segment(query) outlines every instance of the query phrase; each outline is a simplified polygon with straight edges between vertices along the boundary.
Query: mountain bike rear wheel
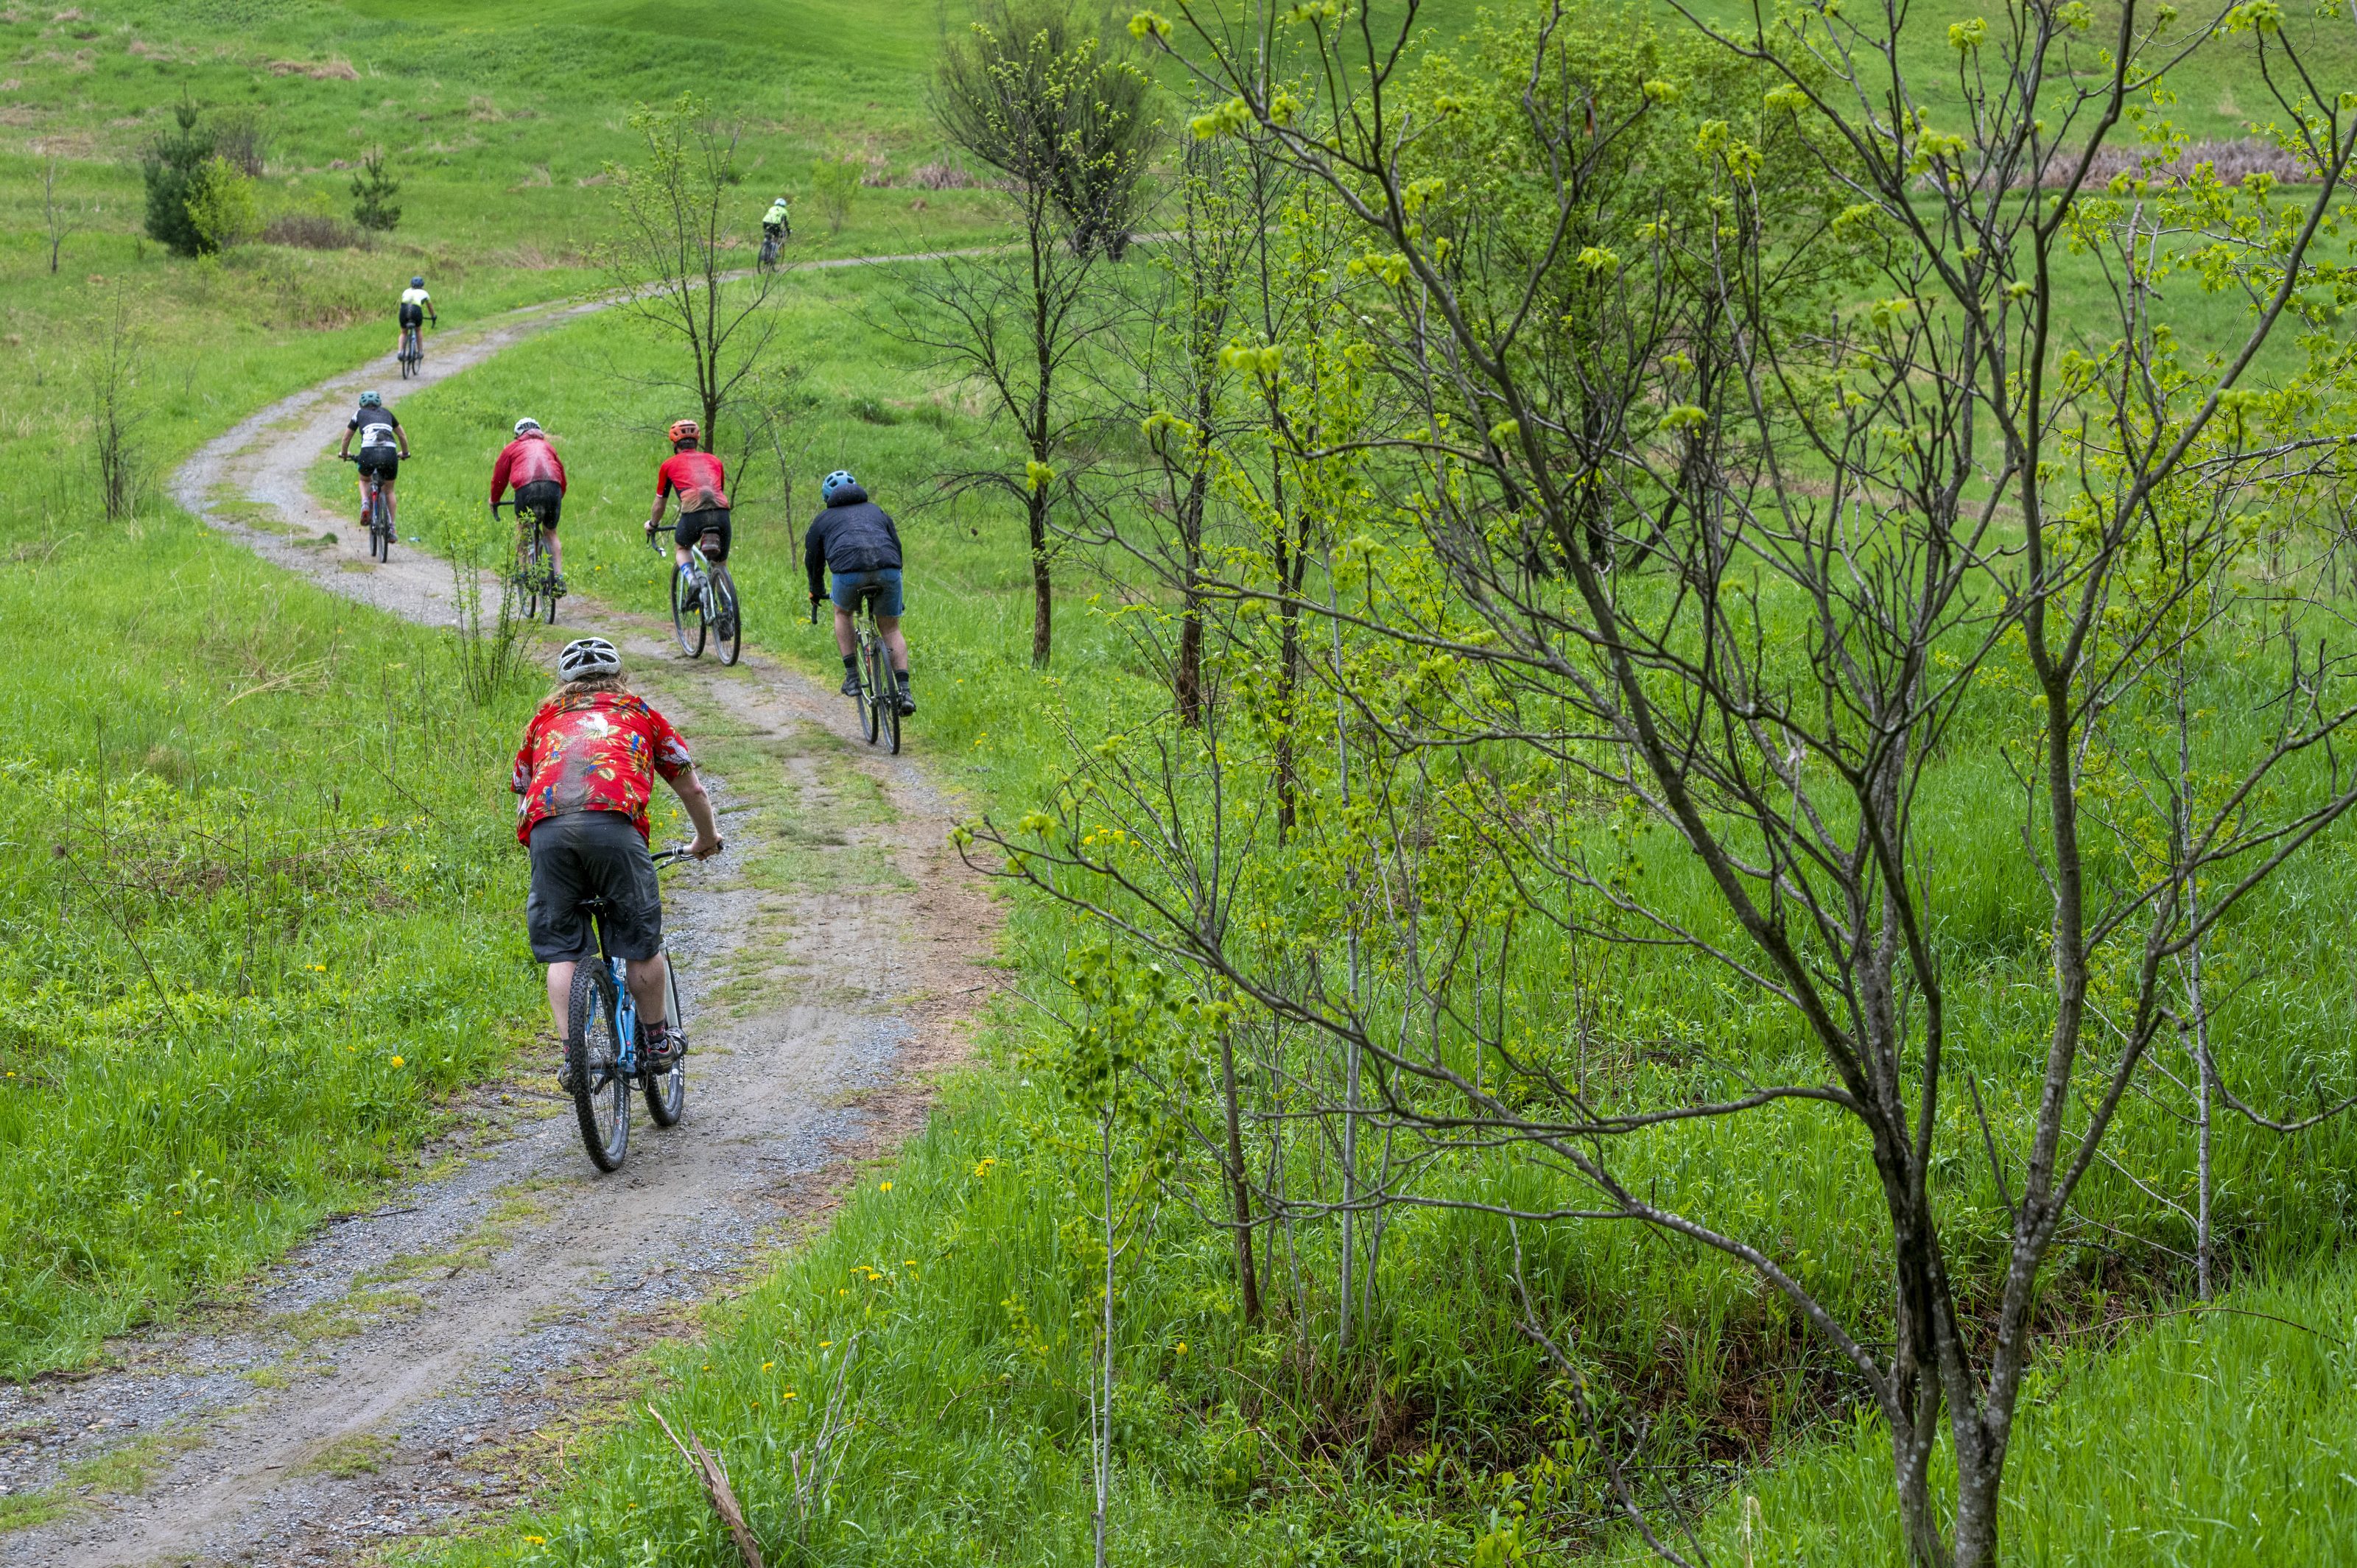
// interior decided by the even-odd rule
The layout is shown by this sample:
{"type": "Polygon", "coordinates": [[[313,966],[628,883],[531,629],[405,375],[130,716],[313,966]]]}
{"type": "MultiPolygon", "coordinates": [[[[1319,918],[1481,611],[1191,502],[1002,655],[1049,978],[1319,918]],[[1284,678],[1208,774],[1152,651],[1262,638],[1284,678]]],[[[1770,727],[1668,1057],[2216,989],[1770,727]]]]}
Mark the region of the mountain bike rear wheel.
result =
{"type": "MultiPolygon", "coordinates": [[[[676,1060],[669,1071],[660,1075],[649,1074],[645,1080],[644,1093],[650,1113],[658,1126],[668,1127],[678,1123],[683,1112],[686,1068],[683,1055],[676,1060]]],[[[666,1019],[673,1027],[683,1027],[683,1012],[677,982],[675,962],[666,951],[666,1019]]]]}
{"type": "Polygon", "coordinates": [[[393,535],[389,503],[380,486],[371,498],[370,530],[371,558],[382,561],[388,561],[393,535]]]}
{"type": "Polygon", "coordinates": [[[675,565],[671,584],[671,607],[676,638],[684,653],[691,658],[700,657],[705,642],[706,628],[701,604],[692,608],[686,603],[692,582],[688,567],[675,565]]]}
{"type": "Polygon", "coordinates": [[[742,611],[733,583],[725,567],[716,564],[710,569],[707,594],[710,602],[708,622],[716,649],[726,665],[737,664],[742,646],[742,611]]]}
{"type": "Polygon", "coordinates": [[[579,1130],[589,1156],[601,1171],[611,1172],[620,1167],[626,1155],[630,1123],[630,1083],[620,1071],[619,1039],[616,1027],[617,998],[611,976],[602,961],[584,961],[576,965],[570,1000],[566,1052],[579,1130]]]}

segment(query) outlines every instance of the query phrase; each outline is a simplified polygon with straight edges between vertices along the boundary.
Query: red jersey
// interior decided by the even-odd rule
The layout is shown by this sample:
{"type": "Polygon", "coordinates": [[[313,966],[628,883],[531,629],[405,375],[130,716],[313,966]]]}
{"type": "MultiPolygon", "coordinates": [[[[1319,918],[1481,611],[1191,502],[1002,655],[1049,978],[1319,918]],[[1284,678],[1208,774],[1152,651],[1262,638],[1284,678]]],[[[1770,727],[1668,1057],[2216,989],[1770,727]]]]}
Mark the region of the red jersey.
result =
{"type": "Polygon", "coordinates": [[[591,693],[544,705],[531,722],[514,762],[511,789],[520,795],[518,837],[528,844],[533,828],[550,817],[579,811],[608,811],[625,813],[644,838],[650,833],[648,810],[656,773],[670,781],[693,764],[690,755],[674,728],[642,698],[629,693],[591,693]]]}
{"type": "Polygon", "coordinates": [[[496,504],[511,484],[519,490],[527,484],[543,480],[554,480],[562,490],[566,483],[563,466],[552,445],[543,435],[522,436],[511,442],[498,456],[490,480],[490,499],[496,504]]]}
{"type": "Polygon", "coordinates": [[[726,491],[725,468],[717,455],[699,450],[676,453],[659,467],[657,502],[676,492],[683,511],[729,508],[731,504],[726,491]]]}

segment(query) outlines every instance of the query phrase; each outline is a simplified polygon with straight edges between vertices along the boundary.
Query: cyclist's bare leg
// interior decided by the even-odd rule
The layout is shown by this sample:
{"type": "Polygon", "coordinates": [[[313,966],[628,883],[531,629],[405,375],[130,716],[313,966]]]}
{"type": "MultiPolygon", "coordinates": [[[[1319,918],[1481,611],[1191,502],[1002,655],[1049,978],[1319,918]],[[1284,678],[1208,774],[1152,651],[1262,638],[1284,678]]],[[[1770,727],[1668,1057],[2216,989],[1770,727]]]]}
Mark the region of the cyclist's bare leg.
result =
{"type": "Polygon", "coordinates": [[[857,647],[854,618],[852,613],[838,607],[834,611],[834,633],[840,655],[847,659],[856,655],[857,647]]]}
{"type": "Polygon", "coordinates": [[[395,484],[389,480],[383,482],[381,487],[388,527],[390,531],[396,516],[395,484]]]}
{"type": "Polygon", "coordinates": [[[896,673],[907,673],[909,670],[909,653],[905,639],[899,628],[900,618],[879,616],[877,619],[878,631],[888,650],[892,667],[896,673]]]}
{"type": "Polygon", "coordinates": [[[576,967],[572,960],[550,963],[547,967],[547,993],[560,1048],[567,1036],[570,999],[576,967]]]}
{"type": "Polygon", "coordinates": [[[551,570],[562,576],[562,553],[558,532],[552,528],[543,528],[542,532],[544,543],[549,556],[551,570]]]}
{"type": "MultiPolygon", "coordinates": [[[[666,1022],[668,966],[664,955],[660,952],[651,960],[627,962],[627,983],[641,1020],[651,1026],[666,1022]]],[[[569,1006],[576,969],[574,961],[566,961],[547,965],[547,993],[558,1041],[566,1039],[569,1022],[569,1006]]]]}
{"type": "Polygon", "coordinates": [[[653,958],[644,961],[631,961],[626,964],[627,983],[637,1007],[639,1017],[650,1029],[666,1022],[668,966],[665,955],[659,951],[653,958]]]}

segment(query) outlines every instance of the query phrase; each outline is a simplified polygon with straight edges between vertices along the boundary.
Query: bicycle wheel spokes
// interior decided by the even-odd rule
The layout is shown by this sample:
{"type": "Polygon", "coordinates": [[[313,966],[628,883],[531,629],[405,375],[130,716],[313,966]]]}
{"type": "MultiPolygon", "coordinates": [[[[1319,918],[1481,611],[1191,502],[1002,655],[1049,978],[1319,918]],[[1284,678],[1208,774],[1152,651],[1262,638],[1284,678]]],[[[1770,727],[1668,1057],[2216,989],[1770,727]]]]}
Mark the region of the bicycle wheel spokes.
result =
{"type": "Polygon", "coordinates": [[[858,669],[859,708],[864,738],[872,745],[877,740],[882,717],[875,678],[877,648],[874,639],[862,636],[858,669]]]}
{"type": "Polygon", "coordinates": [[[705,628],[701,607],[692,608],[686,603],[692,582],[688,568],[675,565],[671,583],[671,603],[675,636],[684,653],[691,658],[699,657],[705,645],[705,628]]]}
{"type": "Polygon", "coordinates": [[[742,645],[742,610],[733,583],[725,567],[716,564],[710,571],[708,596],[710,599],[712,633],[716,650],[726,664],[734,666],[738,660],[742,645]]]}
{"type": "Polygon", "coordinates": [[[611,979],[600,961],[577,964],[569,1005],[567,1052],[576,1115],[584,1144],[594,1164],[609,1173],[622,1165],[628,1145],[630,1083],[619,1069],[619,1042],[615,1030],[617,1001],[611,979]]]}

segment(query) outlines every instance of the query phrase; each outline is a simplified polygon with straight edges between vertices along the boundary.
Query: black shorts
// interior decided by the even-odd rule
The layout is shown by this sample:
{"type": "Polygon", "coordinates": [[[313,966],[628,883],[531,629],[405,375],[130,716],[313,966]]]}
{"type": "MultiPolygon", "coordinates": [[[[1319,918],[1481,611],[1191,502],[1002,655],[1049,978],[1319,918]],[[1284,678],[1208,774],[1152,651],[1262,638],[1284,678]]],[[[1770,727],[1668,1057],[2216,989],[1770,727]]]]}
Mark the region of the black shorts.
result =
{"type": "Polygon", "coordinates": [[[545,963],[594,958],[597,950],[595,930],[581,904],[594,896],[605,898],[604,920],[609,955],[630,961],[651,960],[662,948],[662,911],[657,876],[649,848],[627,816],[614,811],[584,811],[546,819],[534,827],[530,838],[531,886],[526,912],[528,934],[534,959],[545,963]]]}
{"type": "Polygon", "coordinates": [[[727,508],[681,512],[675,529],[674,539],[680,549],[693,548],[705,532],[713,532],[718,534],[717,549],[708,553],[708,559],[724,562],[727,557],[731,540],[731,512],[727,508]]]}
{"type": "Polygon", "coordinates": [[[373,475],[385,484],[392,484],[397,478],[399,460],[397,449],[386,447],[362,447],[356,456],[358,469],[362,476],[373,475]]]}
{"type": "Polygon", "coordinates": [[[558,481],[544,479],[533,481],[516,488],[514,494],[517,509],[535,511],[542,528],[553,530],[558,526],[564,492],[558,481]]]}
{"type": "Polygon", "coordinates": [[[421,327],[425,318],[423,307],[413,304],[404,304],[399,306],[399,325],[405,328],[421,327]]]}

